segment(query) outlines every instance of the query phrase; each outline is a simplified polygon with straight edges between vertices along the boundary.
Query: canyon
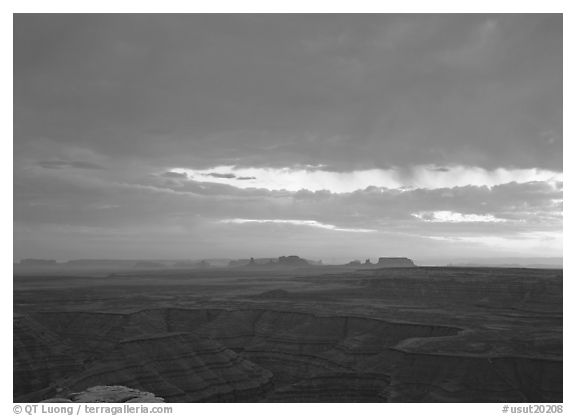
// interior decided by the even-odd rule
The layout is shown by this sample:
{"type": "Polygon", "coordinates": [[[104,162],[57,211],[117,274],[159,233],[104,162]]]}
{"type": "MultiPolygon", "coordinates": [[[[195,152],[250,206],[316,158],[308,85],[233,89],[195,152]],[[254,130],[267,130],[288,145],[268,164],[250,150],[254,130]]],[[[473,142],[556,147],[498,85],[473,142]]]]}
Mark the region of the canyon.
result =
{"type": "Polygon", "coordinates": [[[325,266],[294,270],[220,269],[169,271],[149,270],[100,275],[52,276],[14,276],[14,402],[32,402],[67,397],[100,386],[122,386],[151,394],[147,397],[172,402],[562,402],[562,270],[435,267],[361,268],[357,270],[325,266]]]}

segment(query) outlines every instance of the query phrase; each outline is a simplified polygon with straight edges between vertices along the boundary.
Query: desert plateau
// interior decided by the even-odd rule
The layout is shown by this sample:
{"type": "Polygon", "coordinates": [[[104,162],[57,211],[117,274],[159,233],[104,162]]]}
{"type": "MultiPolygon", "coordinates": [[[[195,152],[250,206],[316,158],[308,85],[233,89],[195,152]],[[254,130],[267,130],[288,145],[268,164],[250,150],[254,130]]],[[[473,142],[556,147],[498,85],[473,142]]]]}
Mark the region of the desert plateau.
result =
{"type": "Polygon", "coordinates": [[[14,277],[14,401],[34,402],[64,396],[98,386],[115,385],[141,390],[171,402],[562,402],[562,269],[467,268],[447,267],[358,268],[327,266],[258,269],[248,266],[181,270],[144,270],[105,274],[89,273],[66,276],[26,275],[14,277]]]}

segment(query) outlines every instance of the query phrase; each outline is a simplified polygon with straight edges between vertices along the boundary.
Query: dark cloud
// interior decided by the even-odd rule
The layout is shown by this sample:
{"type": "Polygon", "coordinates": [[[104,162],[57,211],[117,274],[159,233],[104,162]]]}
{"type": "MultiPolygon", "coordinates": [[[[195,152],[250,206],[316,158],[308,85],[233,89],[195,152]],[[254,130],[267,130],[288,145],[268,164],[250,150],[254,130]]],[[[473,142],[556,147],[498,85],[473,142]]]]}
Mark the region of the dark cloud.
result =
{"type": "Polygon", "coordinates": [[[107,155],[169,160],[199,167],[229,164],[284,167],[296,163],[327,166],[339,170],[425,163],[460,164],[487,167],[537,167],[562,170],[562,15],[310,15],[55,15],[16,15],[14,45],[15,146],[38,137],[49,137],[66,144],[81,144],[107,155]]]}
{"type": "Polygon", "coordinates": [[[161,176],[166,178],[185,179],[189,178],[187,177],[189,176],[185,173],[181,173],[177,172],[168,171],[163,173],[162,172],[161,176]]]}
{"type": "Polygon", "coordinates": [[[243,176],[239,177],[236,177],[236,180],[253,180],[257,178],[253,176],[248,177],[243,176]]]}
{"type": "Polygon", "coordinates": [[[206,176],[210,176],[216,178],[228,179],[232,179],[236,178],[236,176],[235,174],[227,173],[208,173],[204,175],[206,176]]]}

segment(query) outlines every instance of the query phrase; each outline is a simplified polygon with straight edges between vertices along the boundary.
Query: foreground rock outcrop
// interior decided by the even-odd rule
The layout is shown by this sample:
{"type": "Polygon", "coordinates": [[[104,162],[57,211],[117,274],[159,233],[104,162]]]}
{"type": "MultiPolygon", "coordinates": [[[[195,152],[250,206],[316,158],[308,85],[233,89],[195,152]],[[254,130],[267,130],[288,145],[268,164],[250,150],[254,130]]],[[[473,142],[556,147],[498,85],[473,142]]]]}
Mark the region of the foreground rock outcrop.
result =
{"type": "Polygon", "coordinates": [[[57,397],[40,401],[46,403],[163,403],[164,399],[153,394],[124,386],[92,386],[81,392],[68,394],[66,397],[57,397]]]}

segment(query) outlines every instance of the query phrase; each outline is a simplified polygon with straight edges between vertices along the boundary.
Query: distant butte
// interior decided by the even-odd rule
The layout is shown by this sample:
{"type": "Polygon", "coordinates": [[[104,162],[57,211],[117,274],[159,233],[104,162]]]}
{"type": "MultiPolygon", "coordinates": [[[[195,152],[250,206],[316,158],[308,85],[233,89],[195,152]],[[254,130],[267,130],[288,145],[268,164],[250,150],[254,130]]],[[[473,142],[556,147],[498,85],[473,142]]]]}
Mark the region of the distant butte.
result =
{"type": "Polygon", "coordinates": [[[291,255],[287,256],[281,256],[277,258],[256,258],[233,260],[229,262],[228,267],[270,268],[287,267],[304,267],[321,265],[322,263],[304,259],[296,255],[291,255]]]}
{"type": "Polygon", "coordinates": [[[382,267],[417,267],[411,259],[404,257],[380,257],[378,261],[377,266],[382,267]]]}
{"type": "Polygon", "coordinates": [[[366,259],[364,263],[362,263],[358,260],[354,260],[346,264],[346,266],[355,267],[385,268],[396,268],[417,267],[415,263],[411,259],[404,257],[380,257],[377,263],[371,263],[370,259],[366,259]]]}

